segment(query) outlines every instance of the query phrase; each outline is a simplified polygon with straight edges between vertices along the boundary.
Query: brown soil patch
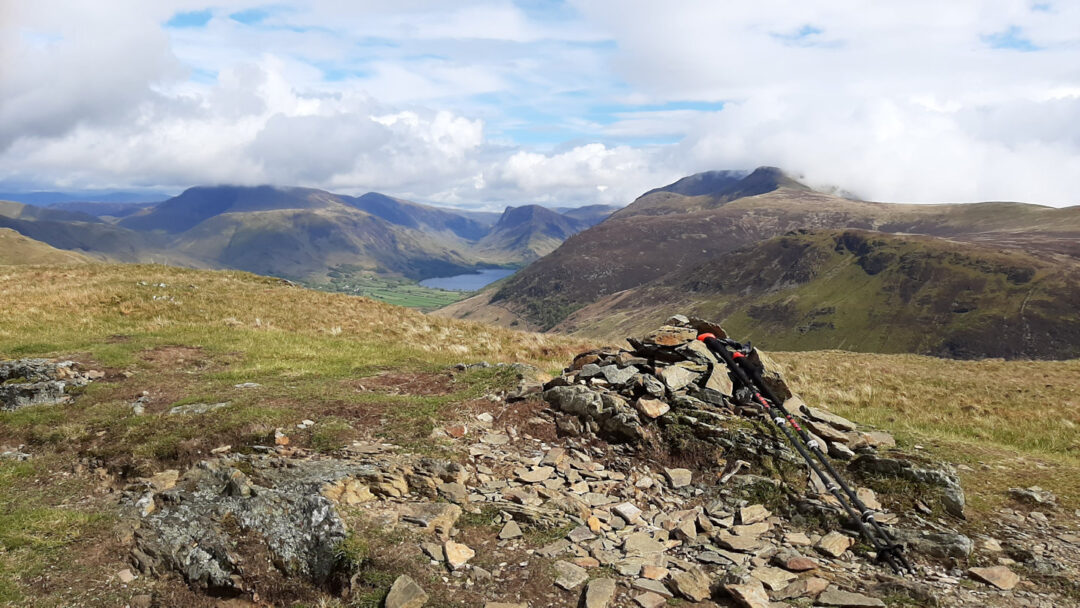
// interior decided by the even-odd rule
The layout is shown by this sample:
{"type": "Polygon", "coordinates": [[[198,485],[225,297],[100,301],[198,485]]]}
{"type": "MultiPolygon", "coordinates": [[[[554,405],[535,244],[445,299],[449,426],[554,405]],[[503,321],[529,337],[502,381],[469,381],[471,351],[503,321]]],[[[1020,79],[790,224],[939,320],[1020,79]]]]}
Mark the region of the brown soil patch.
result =
{"type": "Polygon", "coordinates": [[[311,403],[305,410],[305,416],[317,421],[327,417],[337,417],[345,420],[358,431],[365,431],[377,429],[383,424],[387,411],[388,405],[384,403],[359,403],[336,400],[336,401],[311,403]]]}
{"type": "Polygon", "coordinates": [[[451,394],[456,390],[452,376],[448,373],[417,373],[385,372],[377,375],[347,381],[346,384],[361,392],[367,391],[380,392],[392,394],[403,394],[429,396],[437,396],[451,394]]]}
{"type": "Polygon", "coordinates": [[[157,347],[143,351],[140,356],[143,360],[153,364],[157,367],[176,368],[191,368],[202,369],[208,367],[211,363],[201,347],[177,346],[173,345],[157,347]]]}

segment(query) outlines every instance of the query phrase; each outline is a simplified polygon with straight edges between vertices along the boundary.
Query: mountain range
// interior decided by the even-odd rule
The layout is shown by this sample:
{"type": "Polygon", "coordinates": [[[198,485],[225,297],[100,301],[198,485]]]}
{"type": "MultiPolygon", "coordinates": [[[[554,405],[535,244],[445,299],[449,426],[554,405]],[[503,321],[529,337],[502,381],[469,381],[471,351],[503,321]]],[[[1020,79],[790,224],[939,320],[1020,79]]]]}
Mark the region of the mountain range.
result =
{"type": "Polygon", "coordinates": [[[557,249],[491,289],[441,310],[441,314],[520,327],[615,339],[654,326],[676,309],[723,321],[726,327],[773,349],[837,348],[879,352],[911,352],[958,357],[1078,357],[1080,346],[1080,207],[1054,208],[1011,202],[927,205],[867,202],[816,191],[776,168],[763,167],[749,173],[708,171],[648,192],[601,223],[566,240],[557,249]]]}
{"type": "Polygon", "coordinates": [[[48,208],[11,202],[0,203],[0,225],[57,248],[77,251],[99,259],[126,262],[159,262],[205,268],[230,268],[300,280],[318,280],[337,267],[418,279],[455,274],[485,267],[520,266],[553,250],[565,237],[595,224],[615,210],[610,207],[591,207],[560,212],[533,205],[507,208],[503,214],[461,211],[421,204],[372,192],[354,197],[309,188],[217,186],[195,187],[160,203],[58,202],[48,208]]]}

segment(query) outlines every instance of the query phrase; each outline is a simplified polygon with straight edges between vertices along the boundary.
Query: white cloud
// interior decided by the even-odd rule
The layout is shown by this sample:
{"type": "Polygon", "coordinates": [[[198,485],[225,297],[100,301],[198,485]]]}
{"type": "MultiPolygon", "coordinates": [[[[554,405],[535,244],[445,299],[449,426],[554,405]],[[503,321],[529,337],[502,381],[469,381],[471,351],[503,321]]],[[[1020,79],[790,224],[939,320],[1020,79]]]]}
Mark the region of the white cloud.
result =
{"type": "Polygon", "coordinates": [[[473,206],[526,203],[625,203],[643,191],[697,170],[777,164],[818,183],[836,185],[873,199],[915,201],[1007,199],[1060,204],[1080,199],[1080,4],[1055,1],[1044,11],[1020,0],[882,3],[855,2],[694,2],[673,6],[649,1],[591,0],[536,13],[505,1],[433,2],[312,0],[271,8],[263,24],[254,28],[228,18],[233,11],[262,6],[251,0],[220,0],[205,28],[162,28],[176,12],[207,8],[195,0],[80,2],[3,2],[0,42],[0,183],[52,187],[179,187],[214,182],[303,184],[350,192],[378,190],[409,198],[473,206]],[[994,40],[1041,48],[1035,52],[991,48],[994,40]],[[725,103],[721,111],[695,110],[686,102],[725,103]]]}

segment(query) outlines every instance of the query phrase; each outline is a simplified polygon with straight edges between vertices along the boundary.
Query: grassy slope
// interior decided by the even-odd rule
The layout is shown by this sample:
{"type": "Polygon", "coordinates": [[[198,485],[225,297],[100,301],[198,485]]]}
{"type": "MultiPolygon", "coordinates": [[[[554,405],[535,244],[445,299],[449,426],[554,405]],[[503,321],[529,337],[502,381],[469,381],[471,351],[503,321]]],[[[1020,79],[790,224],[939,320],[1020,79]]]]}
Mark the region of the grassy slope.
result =
{"type": "Polygon", "coordinates": [[[76,252],[57,249],[45,243],[28,238],[13,230],[5,228],[0,228],[0,265],[78,264],[92,262],[88,257],[76,252]]]}
{"type": "Polygon", "coordinates": [[[1080,295],[1080,266],[1068,258],[1051,261],[1012,249],[993,249],[929,237],[856,231],[831,231],[779,237],[743,250],[728,253],[705,265],[599,301],[570,317],[559,329],[595,337],[618,336],[649,330],[676,309],[721,320],[730,332],[774,350],[812,350],[834,348],[867,352],[906,352],[963,357],[986,355],[1016,357],[1034,356],[1066,358],[1080,356],[1080,320],[1073,304],[1080,295]]]}
{"type": "Polygon", "coordinates": [[[328,280],[309,283],[310,287],[326,291],[367,297],[398,306],[412,307],[425,312],[440,308],[461,300],[465,296],[464,292],[425,287],[410,280],[373,273],[348,265],[333,268],[328,274],[328,280]]]}
{"type": "Polygon", "coordinates": [[[814,230],[852,228],[886,232],[926,234],[1025,250],[1067,254],[1080,258],[1080,206],[1061,209],[1014,203],[923,205],[861,202],[801,189],[785,188],[720,204],[711,196],[688,197],[668,192],[648,194],[604,222],[566,240],[557,250],[525,268],[493,295],[497,303],[527,317],[532,325],[551,328],[578,310],[606,296],[664,278],[668,274],[688,270],[725,253],[799,229],[814,230]]]}
{"type": "Polygon", "coordinates": [[[560,337],[530,335],[439,318],[363,298],[306,290],[245,273],[191,271],[167,266],[85,266],[0,268],[0,299],[9,313],[0,318],[0,357],[59,356],[78,359],[93,369],[105,369],[109,377],[88,387],[73,407],[38,407],[0,414],[0,446],[24,445],[36,458],[24,463],[0,461],[0,604],[23,605],[28,594],[49,596],[52,605],[71,605],[91,597],[97,605],[121,605],[116,584],[105,584],[108,575],[126,567],[115,539],[113,508],[95,492],[94,466],[135,476],[192,463],[219,445],[231,444],[235,450],[272,441],[274,427],[290,429],[294,444],[331,450],[354,438],[377,436],[420,449],[439,449],[426,437],[435,421],[506,380],[503,373],[478,372],[450,384],[445,394],[409,393],[411,387],[440,381],[439,370],[458,361],[521,360],[553,370],[585,346],[560,337]],[[162,415],[171,405],[231,401],[229,408],[195,418],[162,415]],[[359,389],[364,379],[388,370],[403,376],[404,393],[359,389]],[[129,403],[146,390],[151,396],[146,416],[132,416],[129,403]],[[294,425],[307,417],[320,423],[301,433],[294,425]],[[240,382],[258,382],[261,389],[236,389],[240,382]]]}
{"type": "MultiPolygon", "coordinates": [[[[183,468],[223,443],[237,450],[271,441],[275,427],[285,428],[295,445],[330,450],[356,437],[383,437],[416,450],[440,450],[427,436],[436,421],[457,417],[471,401],[507,381],[498,371],[476,372],[452,381],[440,369],[459,360],[526,361],[552,371],[588,345],[556,336],[521,333],[429,316],[362,298],[304,290],[244,273],[192,271],[158,266],[95,266],[0,268],[0,299],[18,314],[0,317],[0,357],[71,356],[108,375],[88,387],[72,406],[28,408],[0,415],[0,446],[25,444],[35,458],[23,463],[0,461],[0,604],[74,605],[120,605],[145,582],[125,590],[107,577],[125,567],[114,509],[93,468],[134,477],[169,468],[183,468]],[[231,401],[230,407],[195,418],[162,416],[171,405],[196,402],[231,401]],[[152,397],[145,416],[133,416],[128,404],[144,390],[152,397]],[[318,421],[314,428],[299,432],[294,425],[305,417],[318,421]],[[256,389],[234,388],[240,382],[259,382],[256,389]]],[[[972,467],[963,476],[977,511],[1001,506],[1004,487],[1037,483],[1058,493],[1067,509],[1080,507],[1077,399],[1080,389],[1080,361],[1047,363],[961,362],[910,356],[825,353],[776,354],[795,387],[812,403],[824,403],[839,413],[897,432],[899,439],[972,467]]]]}

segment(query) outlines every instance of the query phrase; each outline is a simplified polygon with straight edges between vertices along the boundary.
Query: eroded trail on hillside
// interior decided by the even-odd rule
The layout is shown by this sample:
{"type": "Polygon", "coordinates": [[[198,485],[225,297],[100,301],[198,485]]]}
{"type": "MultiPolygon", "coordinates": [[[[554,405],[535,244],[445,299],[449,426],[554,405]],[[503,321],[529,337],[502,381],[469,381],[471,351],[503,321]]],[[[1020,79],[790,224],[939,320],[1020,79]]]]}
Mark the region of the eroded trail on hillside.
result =
{"type": "MultiPolygon", "coordinates": [[[[121,471],[96,473],[111,490],[102,499],[124,514],[115,548],[130,566],[121,580],[131,605],[268,606],[321,601],[330,606],[577,606],[663,606],[673,597],[699,606],[898,606],[911,605],[1033,607],[1077,605],[1080,538],[1075,517],[1056,505],[1054,495],[1035,489],[1016,489],[1014,506],[985,521],[965,520],[965,494],[952,467],[896,442],[884,431],[867,428],[799,399],[778,374],[766,379],[856,486],[860,498],[903,543],[918,574],[900,578],[878,562],[830,495],[782,436],[735,392],[723,365],[694,337],[711,326],[679,317],[625,349],[611,348],[583,352],[555,379],[525,365],[504,366],[517,374],[517,387],[464,403],[436,426],[426,445],[394,445],[375,436],[326,453],[290,443],[290,429],[280,428],[268,445],[222,446],[186,470],[167,470],[148,477],[125,477],[121,471]]],[[[363,380],[369,389],[410,391],[410,378],[390,375],[363,380]]],[[[417,384],[418,392],[444,392],[453,380],[447,376],[438,387],[417,384]]],[[[487,364],[462,365],[450,371],[456,376],[487,364]]],[[[182,416],[211,416],[214,410],[192,410],[182,416]]],[[[300,422],[300,430],[324,424],[319,419],[300,422]]],[[[64,372],[84,383],[94,374],[64,372]]],[[[32,447],[17,457],[35,458],[32,447]]],[[[165,410],[144,415],[179,415],[165,410]]]]}

